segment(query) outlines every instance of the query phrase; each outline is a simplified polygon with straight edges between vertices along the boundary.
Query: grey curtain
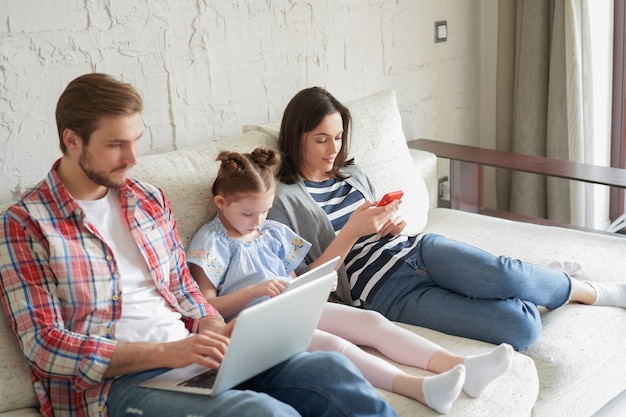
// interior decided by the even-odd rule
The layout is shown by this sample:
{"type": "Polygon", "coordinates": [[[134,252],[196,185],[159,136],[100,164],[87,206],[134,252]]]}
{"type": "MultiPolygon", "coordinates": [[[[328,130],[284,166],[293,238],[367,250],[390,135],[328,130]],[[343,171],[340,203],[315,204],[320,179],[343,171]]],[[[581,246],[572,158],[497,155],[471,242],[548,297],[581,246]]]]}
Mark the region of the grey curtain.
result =
{"type": "MultiPolygon", "coordinates": [[[[587,0],[499,0],[496,136],[496,145],[498,149],[580,162],[592,163],[593,159],[591,64],[587,0]]],[[[498,208],[530,216],[550,219],[584,226],[593,223],[593,187],[565,180],[499,170],[496,179],[498,208]]]]}

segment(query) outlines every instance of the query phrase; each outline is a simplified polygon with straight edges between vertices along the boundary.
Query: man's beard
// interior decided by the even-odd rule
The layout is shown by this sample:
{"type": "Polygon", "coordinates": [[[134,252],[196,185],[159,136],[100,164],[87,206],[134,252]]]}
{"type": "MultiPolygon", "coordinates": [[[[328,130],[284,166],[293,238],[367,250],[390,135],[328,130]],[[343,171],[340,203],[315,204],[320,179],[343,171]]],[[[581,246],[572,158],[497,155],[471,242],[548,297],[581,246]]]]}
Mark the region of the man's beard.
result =
{"type": "MultiPolygon", "coordinates": [[[[125,183],[125,178],[120,181],[113,181],[110,177],[110,173],[96,171],[93,167],[92,163],[91,158],[88,154],[86,148],[83,148],[79,161],[79,165],[87,177],[93,182],[101,186],[109,188],[115,188],[119,187],[125,183]]],[[[126,166],[122,166],[113,171],[129,168],[126,166]]]]}

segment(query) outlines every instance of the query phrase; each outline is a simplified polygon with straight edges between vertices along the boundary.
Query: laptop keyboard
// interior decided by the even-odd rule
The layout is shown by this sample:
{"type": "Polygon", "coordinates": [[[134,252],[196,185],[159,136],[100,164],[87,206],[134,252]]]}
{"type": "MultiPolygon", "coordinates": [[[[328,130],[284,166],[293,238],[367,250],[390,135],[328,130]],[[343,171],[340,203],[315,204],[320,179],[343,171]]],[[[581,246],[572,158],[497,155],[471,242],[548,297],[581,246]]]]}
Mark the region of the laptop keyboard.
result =
{"type": "Polygon", "coordinates": [[[183,386],[203,388],[212,388],[214,384],[217,374],[219,368],[213,368],[215,369],[210,369],[204,372],[186,380],[179,383],[178,385],[183,386]]]}

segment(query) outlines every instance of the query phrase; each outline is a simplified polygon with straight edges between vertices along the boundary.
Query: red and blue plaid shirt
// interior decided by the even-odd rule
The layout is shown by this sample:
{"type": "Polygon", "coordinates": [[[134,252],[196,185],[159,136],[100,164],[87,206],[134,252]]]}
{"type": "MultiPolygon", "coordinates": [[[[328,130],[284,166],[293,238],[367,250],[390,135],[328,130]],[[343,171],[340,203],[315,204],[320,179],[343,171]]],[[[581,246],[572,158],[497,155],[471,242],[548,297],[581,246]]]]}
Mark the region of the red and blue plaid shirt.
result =
{"type": "MultiPolygon", "coordinates": [[[[116,323],[120,319],[122,298],[119,272],[112,252],[96,229],[88,223],[81,208],[61,182],[56,172],[57,161],[46,178],[33,190],[24,194],[4,215],[0,229],[0,273],[2,281],[2,302],[9,321],[31,366],[33,384],[41,405],[40,411],[45,417],[76,416],[106,416],[106,400],[112,379],[103,379],[117,342],[113,339],[116,323]]],[[[150,270],[155,287],[173,309],[181,313],[190,331],[196,331],[199,317],[219,314],[203,297],[190,275],[169,203],[158,188],[129,179],[117,191],[132,234],[150,270]]]]}

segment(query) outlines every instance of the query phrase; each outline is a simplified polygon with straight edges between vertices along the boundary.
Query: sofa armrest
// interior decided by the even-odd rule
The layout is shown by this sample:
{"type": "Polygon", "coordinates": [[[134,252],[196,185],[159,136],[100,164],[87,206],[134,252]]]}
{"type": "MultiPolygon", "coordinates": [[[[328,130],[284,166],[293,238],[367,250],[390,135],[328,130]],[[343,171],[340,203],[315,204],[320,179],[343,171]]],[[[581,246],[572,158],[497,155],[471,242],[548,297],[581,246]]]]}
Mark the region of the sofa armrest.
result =
{"type": "MultiPolygon", "coordinates": [[[[626,189],[626,170],[617,168],[592,165],[532,155],[509,152],[423,139],[408,141],[409,149],[431,152],[438,157],[450,159],[450,206],[454,209],[511,218],[510,214],[496,210],[485,209],[483,205],[483,166],[489,166],[506,169],[596,184],[605,185],[619,189],[626,189]]],[[[528,221],[533,219],[525,218],[519,220],[528,221]]]]}
{"type": "Polygon", "coordinates": [[[429,200],[429,206],[431,209],[437,207],[438,197],[438,182],[437,159],[436,155],[430,152],[416,149],[409,149],[412,159],[425,183],[428,190],[429,200]]]}

